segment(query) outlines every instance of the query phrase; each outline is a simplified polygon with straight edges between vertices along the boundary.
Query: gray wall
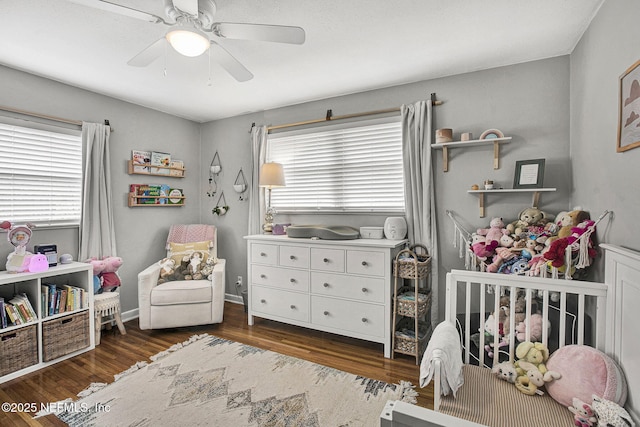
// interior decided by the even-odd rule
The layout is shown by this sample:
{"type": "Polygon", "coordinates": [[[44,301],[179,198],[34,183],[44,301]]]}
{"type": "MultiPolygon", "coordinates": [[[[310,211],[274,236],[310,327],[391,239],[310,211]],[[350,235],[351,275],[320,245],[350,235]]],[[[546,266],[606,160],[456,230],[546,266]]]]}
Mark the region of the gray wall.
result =
{"type": "MultiPolygon", "coordinates": [[[[231,186],[240,167],[246,172],[250,171],[250,127],[252,123],[274,125],[324,117],[327,109],[332,109],[334,115],[339,115],[387,108],[428,98],[433,91],[444,104],[435,108],[435,128],[452,127],[455,134],[470,131],[478,136],[486,129],[497,128],[513,138],[513,143],[503,145],[499,170],[493,170],[492,146],[451,150],[449,173],[442,172],[441,151],[437,151],[434,165],[439,228],[441,271],[445,272],[453,268],[463,268],[463,261],[458,258],[457,249],[452,246],[453,227],[445,213],[447,209],[455,212],[469,230],[487,226],[492,215],[515,219],[518,212],[531,204],[531,194],[516,194],[489,197],[486,218],[479,218],[478,197],[466,193],[471,185],[489,178],[505,188],[511,188],[516,160],[546,158],[545,185],[559,189],[554,193],[545,193],[541,199],[541,207],[553,214],[568,207],[571,188],[569,150],[569,56],[550,59],[438,79],[312,102],[209,123],[202,127],[203,159],[207,167],[217,149],[227,173],[220,180],[227,200],[231,206],[230,214],[213,220],[220,227],[221,255],[227,259],[228,292],[235,292],[235,287],[230,286],[238,275],[246,276],[246,252],[242,236],[246,235],[248,202],[239,202],[231,186]]],[[[277,222],[364,225],[383,225],[385,215],[278,215],[277,222]]],[[[213,202],[203,204],[202,218],[210,218],[213,202]]],[[[444,296],[444,273],[440,285],[444,296]]]]}
{"type": "MultiPolygon", "coordinates": [[[[426,98],[434,91],[444,104],[435,108],[435,128],[452,127],[456,135],[469,131],[477,135],[489,128],[497,128],[513,138],[512,143],[503,145],[500,170],[492,170],[492,150],[487,147],[451,150],[449,173],[443,173],[439,150],[434,160],[440,246],[441,272],[464,266],[452,244],[453,228],[444,211],[452,210],[468,230],[487,226],[491,216],[515,218],[517,212],[532,202],[529,194],[494,195],[487,200],[487,217],[479,218],[477,197],[466,192],[472,184],[491,178],[500,186],[511,188],[515,161],[525,159],[546,158],[545,186],[556,187],[558,192],[542,194],[541,208],[552,214],[579,205],[596,216],[606,209],[614,211],[616,216],[599,228],[599,240],[638,249],[638,231],[630,226],[639,210],[638,183],[640,149],[615,153],[618,103],[618,76],[640,57],[635,45],[640,33],[633,20],[640,10],[640,4],[631,0],[606,1],[571,55],[306,103],[203,124],[199,124],[11,69],[0,67],[0,104],[75,119],[100,122],[107,117],[115,129],[111,142],[116,207],[117,235],[120,256],[126,260],[122,270],[124,311],[137,307],[136,273],[162,256],[164,239],[170,224],[181,222],[207,222],[219,226],[220,256],[227,259],[227,293],[236,294],[235,276],[246,276],[246,252],[243,237],[247,230],[248,201],[240,201],[232,186],[240,167],[249,181],[251,175],[249,131],[251,124],[281,124],[323,117],[329,108],[336,115],[387,108],[426,98]],[[126,193],[130,183],[162,183],[162,179],[126,175],[125,162],[133,148],[165,150],[185,160],[188,176],[180,181],[188,198],[183,208],[127,208],[126,193]],[[216,150],[220,157],[223,169],[218,179],[218,194],[223,191],[231,211],[220,218],[211,213],[218,197],[206,197],[208,168],[216,150]]],[[[278,222],[362,225],[383,225],[385,215],[342,216],[279,215],[278,222]]],[[[33,243],[57,242],[61,252],[77,253],[77,229],[36,230],[33,243]]],[[[0,259],[4,259],[11,249],[8,243],[0,246],[0,259]]]]}
{"type": "Polygon", "coordinates": [[[605,221],[598,231],[599,240],[640,250],[640,229],[634,225],[640,213],[640,147],[621,153],[616,153],[619,95],[619,78],[627,68],[640,59],[638,44],[640,37],[640,28],[637,24],[637,18],[640,14],[640,3],[632,0],[611,0],[605,2],[571,56],[571,145],[573,188],[571,199],[573,204],[587,204],[592,212],[614,211],[613,219],[605,221]]]}
{"type": "MultiPolygon", "coordinates": [[[[175,223],[199,221],[201,208],[200,149],[200,124],[152,110],[5,67],[0,67],[0,105],[71,119],[102,123],[104,119],[109,119],[114,131],[111,136],[110,145],[115,211],[116,234],[118,253],[125,261],[119,272],[123,282],[121,296],[123,312],[137,308],[137,273],[163,256],[165,241],[169,225],[175,223]],[[127,174],[126,162],[130,157],[132,148],[170,152],[177,158],[184,160],[187,170],[185,179],[170,179],[127,174]],[[186,196],[186,206],[169,208],[155,207],[143,207],[129,208],[127,202],[128,184],[135,183],[159,184],[164,182],[182,186],[186,196]]],[[[59,253],[70,253],[76,258],[78,249],[78,228],[59,229],[36,229],[30,243],[57,243],[59,253]]],[[[6,257],[13,248],[5,239],[0,244],[0,268],[4,269],[6,257]]]]}

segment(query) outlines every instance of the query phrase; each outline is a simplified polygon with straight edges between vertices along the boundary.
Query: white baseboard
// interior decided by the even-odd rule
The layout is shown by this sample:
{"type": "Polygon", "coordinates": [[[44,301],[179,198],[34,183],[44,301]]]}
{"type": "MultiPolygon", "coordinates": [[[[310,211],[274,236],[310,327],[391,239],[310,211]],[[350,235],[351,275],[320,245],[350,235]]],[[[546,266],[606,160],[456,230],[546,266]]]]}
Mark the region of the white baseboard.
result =
{"type": "MultiPolygon", "coordinates": [[[[138,308],[121,313],[122,321],[125,322],[139,318],[139,309],[138,308]]],[[[225,301],[237,304],[243,304],[242,297],[234,294],[230,294],[226,293],[225,296],[225,301]]]]}

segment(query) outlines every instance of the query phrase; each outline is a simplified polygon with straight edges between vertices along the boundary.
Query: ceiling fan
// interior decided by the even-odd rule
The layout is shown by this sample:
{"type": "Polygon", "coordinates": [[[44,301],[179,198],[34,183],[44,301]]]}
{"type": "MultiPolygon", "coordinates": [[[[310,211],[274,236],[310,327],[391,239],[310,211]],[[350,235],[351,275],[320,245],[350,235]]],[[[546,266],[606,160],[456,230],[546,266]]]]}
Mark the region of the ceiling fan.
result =
{"type": "Polygon", "coordinates": [[[164,0],[166,18],[104,0],[68,0],[75,3],[139,19],[168,26],[165,36],[155,41],[128,61],[128,65],[142,67],[149,65],[163,54],[167,43],[182,55],[192,57],[201,55],[208,50],[214,49],[213,57],[232,77],[241,82],[249,80],[254,76],[249,70],[218,43],[210,37],[211,35],[221,38],[253,40],[295,44],[303,44],[305,40],[305,30],[299,27],[291,26],[221,22],[213,22],[216,6],[213,0],[164,0]]]}

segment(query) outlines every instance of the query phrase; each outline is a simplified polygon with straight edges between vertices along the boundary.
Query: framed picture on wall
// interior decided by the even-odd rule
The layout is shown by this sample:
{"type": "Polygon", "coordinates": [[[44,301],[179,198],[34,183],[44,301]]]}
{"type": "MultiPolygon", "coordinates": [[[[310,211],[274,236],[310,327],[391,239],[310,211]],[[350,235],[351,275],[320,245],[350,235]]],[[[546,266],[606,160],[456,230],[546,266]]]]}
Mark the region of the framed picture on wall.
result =
{"type": "Polygon", "coordinates": [[[513,189],[519,189],[542,188],[544,175],[545,159],[533,159],[531,160],[522,160],[516,162],[513,189]]]}
{"type": "Polygon", "coordinates": [[[633,148],[640,147],[640,59],[630,67],[620,76],[619,91],[619,116],[617,146],[617,152],[623,152],[633,148]]]}

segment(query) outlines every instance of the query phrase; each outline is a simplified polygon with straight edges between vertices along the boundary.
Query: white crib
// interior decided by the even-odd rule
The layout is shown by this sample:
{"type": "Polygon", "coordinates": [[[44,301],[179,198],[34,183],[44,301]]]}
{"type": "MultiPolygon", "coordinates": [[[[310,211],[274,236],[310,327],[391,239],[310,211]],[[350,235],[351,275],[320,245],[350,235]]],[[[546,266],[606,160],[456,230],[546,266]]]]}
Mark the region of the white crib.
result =
{"type": "Polygon", "coordinates": [[[484,342],[484,334],[479,335],[479,345],[475,347],[471,337],[477,330],[477,324],[483,325],[487,314],[499,306],[500,293],[508,293],[511,300],[509,318],[512,322],[516,289],[524,293],[527,302],[526,341],[530,338],[531,329],[529,323],[533,300],[541,301],[540,311],[544,319],[551,321],[552,329],[543,328],[541,340],[552,350],[570,344],[583,344],[592,346],[610,355],[622,367],[628,382],[628,397],[625,407],[638,424],[640,416],[636,404],[640,396],[640,384],[636,381],[640,376],[640,341],[637,337],[635,316],[640,302],[640,254],[617,246],[601,245],[605,253],[605,283],[600,283],[464,271],[451,271],[447,276],[446,308],[445,319],[459,326],[463,351],[465,383],[460,389],[456,400],[451,396],[441,397],[441,370],[437,358],[433,359],[435,369],[434,386],[434,411],[390,401],[381,415],[381,426],[429,426],[464,425],[462,419],[482,423],[477,425],[574,425],[571,413],[548,396],[527,396],[517,391],[511,384],[491,378],[490,370],[482,368],[497,362],[500,357],[514,360],[515,347],[518,343],[511,334],[506,346],[489,357],[484,352],[485,345],[498,345],[497,338],[492,342],[484,342]],[[522,414],[531,404],[536,405],[535,412],[546,414],[544,422],[531,420],[530,424],[524,421],[514,424],[509,414],[522,414]],[[478,407],[483,405],[492,412],[491,416],[478,415],[478,407]],[[559,292],[558,302],[550,301],[551,292],[559,292]],[[502,395],[505,390],[510,396],[502,395]]]}

